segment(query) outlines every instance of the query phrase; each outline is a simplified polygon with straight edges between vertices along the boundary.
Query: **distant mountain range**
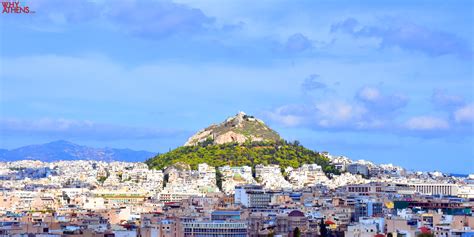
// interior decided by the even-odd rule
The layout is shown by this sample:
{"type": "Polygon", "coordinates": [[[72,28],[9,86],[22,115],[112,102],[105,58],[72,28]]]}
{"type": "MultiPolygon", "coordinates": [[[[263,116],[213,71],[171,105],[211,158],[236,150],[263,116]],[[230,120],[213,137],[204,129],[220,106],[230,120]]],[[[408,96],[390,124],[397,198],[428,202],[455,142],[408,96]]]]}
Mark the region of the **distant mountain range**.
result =
{"type": "Polygon", "coordinates": [[[62,160],[89,160],[112,161],[142,162],[156,155],[156,153],[145,151],[137,151],[129,149],[101,148],[95,148],[79,145],[64,140],[60,140],[44,144],[36,145],[30,145],[10,150],[0,149],[0,161],[33,160],[38,160],[48,162],[62,160]]]}

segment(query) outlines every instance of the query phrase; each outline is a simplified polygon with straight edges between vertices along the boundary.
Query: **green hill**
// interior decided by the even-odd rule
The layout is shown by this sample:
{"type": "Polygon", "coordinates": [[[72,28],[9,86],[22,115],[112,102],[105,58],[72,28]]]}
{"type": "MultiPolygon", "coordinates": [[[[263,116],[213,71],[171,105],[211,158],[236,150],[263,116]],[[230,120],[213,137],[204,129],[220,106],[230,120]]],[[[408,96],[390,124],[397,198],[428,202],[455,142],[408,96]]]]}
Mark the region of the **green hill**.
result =
{"type": "Polygon", "coordinates": [[[241,144],[237,143],[214,144],[210,138],[194,146],[183,146],[166,153],[158,155],[146,161],[150,168],[159,169],[163,169],[178,162],[190,165],[192,169],[197,169],[198,163],[206,163],[212,166],[218,167],[227,165],[234,166],[243,166],[245,165],[253,167],[258,164],[268,165],[269,164],[278,164],[283,169],[289,166],[296,168],[304,164],[315,163],[322,166],[325,173],[335,173],[336,169],[330,164],[329,159],[323,156],[319,153],[308,149],[302,146],[296,141],[292,143],[283,140],[275,141],[265,141],[255,142],[247,141],[241,144]]]}
{"type": "Polygon", "coordinates": [[[202,163],[206,163],[212,166],[217,167],[228,165],[233,166],[249,166],[254,167],[259,164],[267,165],[272,164],[280,165],[283,170],[289,166],[296,168],[304,164],[317,164],[321,166],[326,173],[334,173],[338,171],[331,165],[329,159],[317,152],[308,149],[302,146],[296,141],[292,143],[286,141],[281,138],[278,133],[266,125],[263,121],[247,114],[240,112],[218,124],[214,124],[198,132],[189,138],[185,145],[163,154],[160,154],[146,161],[150,168],[163,169],[169,166],[177,164],[190,165],[191,169],[197,169],[198,164],[202,163]]]}

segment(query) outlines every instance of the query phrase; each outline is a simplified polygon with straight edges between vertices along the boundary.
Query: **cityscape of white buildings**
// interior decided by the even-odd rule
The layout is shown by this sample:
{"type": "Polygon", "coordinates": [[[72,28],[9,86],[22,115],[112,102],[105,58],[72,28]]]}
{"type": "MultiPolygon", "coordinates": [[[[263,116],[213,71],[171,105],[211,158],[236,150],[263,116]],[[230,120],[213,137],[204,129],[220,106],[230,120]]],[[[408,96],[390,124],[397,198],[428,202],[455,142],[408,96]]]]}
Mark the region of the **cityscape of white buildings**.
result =
{"type": "Polygon", "coordinates": [[[354,161],[342,156],[335,157],[325,154],[342,174],[327,176],[318,164],[306,164],[296,168],[288,167],[283,169],[277,165],[263,165],[235,167],[225,166],[216,168],[203,163],[194,170],[181,166],[172,166],[162,170],[149,169],[145,163],[91,161],[87,160],[48,162],[28,160],[0,163],[0,235],[11,235],[29,233],[48,235],[119,236],[260,236],[275,234],[283,236],[294,236],[295,227],[306,236],[317,236],[323,234],[321,223],[334,235],[343,233],[347,236],[371,236],[401,233],[405,236],[414,236],[426,232],[448,236],[473,236],[474,220],[471,212],[474,198],[474,176],[456,177],[437,172],[409,172],[400,167],[392,165],[377,165],[367,161],[354,161]]]}

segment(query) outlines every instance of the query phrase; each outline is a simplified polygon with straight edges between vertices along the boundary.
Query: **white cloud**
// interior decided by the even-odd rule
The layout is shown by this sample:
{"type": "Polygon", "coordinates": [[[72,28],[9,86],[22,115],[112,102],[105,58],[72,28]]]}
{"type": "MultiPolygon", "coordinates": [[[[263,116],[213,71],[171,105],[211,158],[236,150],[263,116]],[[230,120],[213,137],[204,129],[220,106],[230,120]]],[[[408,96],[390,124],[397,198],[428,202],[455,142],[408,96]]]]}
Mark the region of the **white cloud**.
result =
{"type": "Polygon", "coordinates": [[[298,105],[285,105],[274,109],[270,111],[264,111],[263,116],[267,119],[271,120],[288,127],[292,127],[301,126],[307,124],[310,120],[311,115],[314,114],[314,107],[297,104],[298,105]]]}
{"type": "Polygon", "coordinates": [[[356,99],[362,103],[371,111],[375,114],[380,115],[387,113],[391,113],[396,110],[406,106],[408,102],[408,100],[406,96],[398,94],[383,94],[379,89],[375,87],[365,86],[356,93],[356,99]]]}
{"type": "Polygon", "coordinates": [[[450,128],[450,127],[449,123],[445,120],[441,118],[430,116],[416,116],[418,117],[413,117],[408,120],[405,124],[405,127],[410,130],[419,131],[427,131],[442,130],[446,130],[450,128]]]}
{"type": "Polygon", "coordinates": [[[264,112],[263,115],[268,119],[289,127],[305,126],[317,129],[332,129],[336,130],[345,129],[351,130],[370,129],[377,127],[381,127],[385,125],[384,121],[373,119],[368,116],[368,111],[362,106],[343,101],[324,101],[309,105],[288,105],[279,107],[271,111],[264,112]]]}
{"type": "Polygon", "coordinates": [[[266,115],[268,117],[272,120],[277,122],[285,126],[292,127],[297,126],[301,124],[303,119],[300,117],[293,115],[287,115],[281,114],[277,112],[267,112],[266,115]]]}
{"type": "Polygon", "coordinates": [[[25,120],[13,118],[9,118],[7,119],[0,119],[0,130],[4,135],[19,136],[17,135],[38,136],[45,136],[57,138],[78,138],[96,140],[109,140],[132,139],[149,139],[178,136],[183,132],[181,131],[161,129],[125,126],[112,124],[98,123],[87,120],[74,120],[59,118],[60,119],[45,118],[34,120],[25,120]]]}
{"type": "Polygon", "coordinates": [[[381,97],[381,93],[380,92],[377,88],[371,87],[364,87],[359,91],[358,96],[361,99],[368,101],[374,101],[380,98],[381,97]]]}
{"type": "Polygon", "coordinates": [[[331,30],[333,32],[343,32],[358,38],[373,38],[380,39],[381,43],[380,44],[381,47],[397,47],[409,51],[415,51],[422,52],[433,57],[441,56],[450,54],[455,55],[461,58],[471,60],[473,53],[469,43],[467,40],[449,32],[439,31],[420,25],[413,23],[392,24],[381,26],[376,25],[362,26],[355,18],[347,18],[346,20],[332,25],[331,30]]]}
{"type": "Polygon", "coordinates": [[[317,110],[317,116],[318,124],[323,127],[330,127],[344,124],[345,123],[351,123],[362,119],[364,115],[367,111],[362,107],[345,102],[335,101],[327,101],[325,102],[317,103],[315,106],[317,110]]]}
{"type": "Polygon", "coordinates": [[[322,90],[327,89],[327,85],[324,83],[320,81],[320,76],[316,74],[313,74],[311,75],[305,79],[301,85],[303,91],[307,92],[317,90],[322,90]]]}
{"type": "Polygon", "coordinates": [[[457,95],[449,94],[444,90],[439,90],[439,89],[434,91],[431,97],[431,102],[435,105],[441,107],[450,108],[458,106],[465,104],[465,99],[461,96],[457,95]]]}
{"type": "Polygon", "coordinates": [[[474,104],[469,104],[457,109],[454,113],[454,118],[456,122],[461,123],[474,123],[474,104]]]}
{"type": "Polygon", "coordinates": [[[205,32],[209,29],[217,30],[215,23],[215,19],[206,15],[199,9],[190,7],[184,4],[176,3],[172,1],[151,1],[143,0],[121,1],[112,1],[108,0],[94,1],[68,0],[69,1],[53,0],[41,0],[32,2],[30,7],[35,10],[35,21],[20,19],[22,23],[37,30],[63,30],[67,28],[68,24],[73,24],[94,22],[96,26],[103,30],[111,27],[114,29],[127,32],[139,37],[152,38],[161,38],[181,34],[189,37],[192,33],[201,32],[205,32]],[[131,14],[131,12],[140,12],[140,14],[131,14]]]}
{"type": "Polygon", "coordinates": [[[312,47],[312,43],[311,42],[307,37],[300,33],[296,33],[298,34],[294,34],[289,37],[285,45],[286,50],[290,52],[296,52],[296,53],[305,51],[306,50],[311,48],[312,47]]]}

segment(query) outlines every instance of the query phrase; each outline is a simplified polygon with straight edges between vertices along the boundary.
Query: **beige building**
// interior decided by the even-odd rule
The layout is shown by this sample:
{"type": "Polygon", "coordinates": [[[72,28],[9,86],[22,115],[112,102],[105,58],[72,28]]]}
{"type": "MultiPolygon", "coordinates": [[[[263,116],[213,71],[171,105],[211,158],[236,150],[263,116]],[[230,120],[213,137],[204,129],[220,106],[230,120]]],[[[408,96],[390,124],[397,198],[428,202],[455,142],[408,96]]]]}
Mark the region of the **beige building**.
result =
{"type": "Polygon", "coordinates": [[[397,236],[396,233],[405,234],[406,237],[416,237],[417,231],[417,230],[416,226],[410,225],[408,224],[407,220],[400,218],[386,218],[385,220],[386,228],[386,232],[389,233],[393,233],[395,234],[392,236],[397,236]]]}

